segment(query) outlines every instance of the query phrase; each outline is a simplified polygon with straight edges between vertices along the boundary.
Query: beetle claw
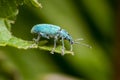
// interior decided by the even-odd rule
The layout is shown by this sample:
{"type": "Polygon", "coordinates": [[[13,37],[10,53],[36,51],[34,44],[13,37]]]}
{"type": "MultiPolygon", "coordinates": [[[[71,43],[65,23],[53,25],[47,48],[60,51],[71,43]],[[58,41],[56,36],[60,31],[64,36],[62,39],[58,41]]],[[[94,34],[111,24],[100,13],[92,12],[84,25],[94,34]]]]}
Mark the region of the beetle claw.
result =
{"type": "Polygon", "coordinates": [[[33,40],[37,45],[38,43],[38,39],[33,38],[33,40]]]}
{"type": "Polygon", "coordinates": [[[62,51],[61,55],[64,55],[65,53],[65,47],[60,50],[62,51]]]}
{"type": "Polygon", "coordinates": [[[53,49],[50,53],[53,54],[54,54],[54,53],[53,49]]]}

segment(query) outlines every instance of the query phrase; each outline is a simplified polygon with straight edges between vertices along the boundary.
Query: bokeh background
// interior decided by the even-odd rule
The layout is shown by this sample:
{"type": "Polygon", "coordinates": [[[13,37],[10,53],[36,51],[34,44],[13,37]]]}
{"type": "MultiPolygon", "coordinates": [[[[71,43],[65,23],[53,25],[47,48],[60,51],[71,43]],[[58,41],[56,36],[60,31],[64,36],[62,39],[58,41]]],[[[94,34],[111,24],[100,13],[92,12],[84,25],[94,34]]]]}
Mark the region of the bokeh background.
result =
{"type": "MultiPolygon", "coordinates": [[[[63,56],[60,56],[62,55],[55,53],[53,56],[49,51],[45,51],[38,49],[30,49],[26,50],[18,49],[12,47],[6,46],[8,47],[0,47],[0,80],[113,80],[113,72],[114,74],[113,66],[113,62],[112,58],[114,46],[114,39],[115,35],[114,20],[114,0],[39,0],[43,7],[40,9],[30,6],[23,5],[18,7],[19,9],[19,13],[16,19],[15,24],[12,25],[12,29],[11,30],[13,35],[17,37],[22,39],[31,41],[34,36],[30,33],[30,31],[33,25],[38,24],[45,23],[54,24],[60,26],[68,31],[74,39],[81,38],[85,38],[83,39],[85,40],[80,42],[85,43],[92,46],[92,49],[81,45],[80,44],[74,45],[74,51],[75,55],[74,56],[67,54],[63,56]]],[[[65,46],[69,48],[69,44],[67,41],[65,46]]]]}

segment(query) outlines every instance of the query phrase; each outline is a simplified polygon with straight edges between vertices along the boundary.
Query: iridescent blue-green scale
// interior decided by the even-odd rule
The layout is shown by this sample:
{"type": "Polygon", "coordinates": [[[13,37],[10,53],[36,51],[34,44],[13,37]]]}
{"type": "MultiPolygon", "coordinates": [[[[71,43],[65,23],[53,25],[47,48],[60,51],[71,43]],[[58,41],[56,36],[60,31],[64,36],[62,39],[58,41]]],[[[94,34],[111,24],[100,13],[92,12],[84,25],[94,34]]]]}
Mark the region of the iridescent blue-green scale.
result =
{"type": "Polygon", "coordinates": [[[35,26],[39,27],[36,29],[40,30],[38,31],[43,33],[46,34],[51,35],[52,36],[57,34],[57,33],[60,29],[60,27],[55,25],[47,24],[39,24],[35,26]]]}

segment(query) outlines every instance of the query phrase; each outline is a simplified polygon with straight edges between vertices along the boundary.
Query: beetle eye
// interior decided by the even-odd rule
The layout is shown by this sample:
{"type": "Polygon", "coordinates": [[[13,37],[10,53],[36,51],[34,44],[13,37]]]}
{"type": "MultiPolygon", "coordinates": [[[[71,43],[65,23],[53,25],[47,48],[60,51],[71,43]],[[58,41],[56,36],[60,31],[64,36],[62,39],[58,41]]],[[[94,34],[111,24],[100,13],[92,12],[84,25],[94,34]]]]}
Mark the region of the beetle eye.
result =
{"type": "Polygon", "coordinates": [[[71,44],[74,44],[73,40],[72,42],[71,40],[71,44]]]}

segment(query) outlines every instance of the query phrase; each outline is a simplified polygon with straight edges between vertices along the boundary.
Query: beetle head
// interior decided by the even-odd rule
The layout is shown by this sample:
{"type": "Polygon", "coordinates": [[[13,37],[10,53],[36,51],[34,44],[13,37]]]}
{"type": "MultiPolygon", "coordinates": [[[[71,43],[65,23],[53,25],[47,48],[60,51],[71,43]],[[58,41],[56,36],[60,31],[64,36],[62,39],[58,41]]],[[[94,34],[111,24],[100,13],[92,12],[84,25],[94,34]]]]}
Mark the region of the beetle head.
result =
{"type": "Polygon", "coordinates": [[[74,42],[72,38],[69,34],[68,32],[63,29],[60,31],[60,37],[63,37],[71,43],[69,44],[74,44],[74,42]]]}

